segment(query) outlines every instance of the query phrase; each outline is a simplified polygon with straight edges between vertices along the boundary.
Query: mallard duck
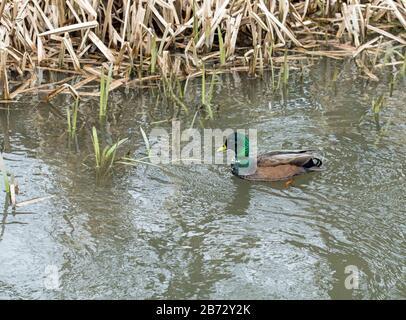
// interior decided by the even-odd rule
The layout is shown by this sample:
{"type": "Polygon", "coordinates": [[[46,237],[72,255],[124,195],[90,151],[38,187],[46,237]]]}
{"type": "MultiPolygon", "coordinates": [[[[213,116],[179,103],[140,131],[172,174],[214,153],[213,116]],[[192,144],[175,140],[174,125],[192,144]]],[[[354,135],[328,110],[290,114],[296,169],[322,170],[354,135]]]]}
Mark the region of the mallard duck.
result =
{"type": "Polygon", "coordinates": [[[274,151],[258,155],[256,159],[256,165],[253,170],[247,170],[252,164],[253,159],[249,157],[249,140],[247,136],[240,133],[236,132],[227,137],[222,147],[217,150],[223,152],[230,150],[234,151],[235,155],[235,159],[231,165],[232,173],[242,179],[257,181],[269,181],[290,180],[294,176],[314,171],[321,171],[322,161],[315,155],[313,150],[286,150],[274,151]],[[246,169],[245,171],[241,169],[246,169]]]}

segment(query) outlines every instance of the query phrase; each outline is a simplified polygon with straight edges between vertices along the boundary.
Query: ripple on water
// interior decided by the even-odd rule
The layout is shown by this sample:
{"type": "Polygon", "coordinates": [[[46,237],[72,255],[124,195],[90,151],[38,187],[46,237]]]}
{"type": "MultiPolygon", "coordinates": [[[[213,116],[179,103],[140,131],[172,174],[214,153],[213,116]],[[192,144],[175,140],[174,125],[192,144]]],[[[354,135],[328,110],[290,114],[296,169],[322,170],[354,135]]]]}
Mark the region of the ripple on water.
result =
{"type": "MultiPolygon", "coordinates": [[[[271,90],[269,77],[250,79],[242,75],[224,75],[219,82],[213,102],[217,111],[213,121],[196,118],[195,127],[258,129],[259,152],[275,149],[315,148],[320,151],[326,171],[295,178],[292,186],[285,188],[283,183],[252,183],[233,177],[226,166],[204,165],[168,165],[161,168],[141,165],[118,170],[110,183],[96,188],[92,169],[82,165],[92,163],[87,157],[92,149],[89,132],[83,129],[78,136],[79,150],[69,149],[64,138],[65,122],[52,117],[46,106],[37,110],[15,108],[7,114],[0,112],[0,119],[7,118],[10,138],[5,155],[6,163],[19,181],[22,200],[53,194],[55,198],[24,208],[30,214],[1,217],[7,221],[27,223],[0,225],[0,298],[245,298],[405,298],[405,174],[405,91],[400,82],[380,114],[380,130],[370,110],[371,98],[384,91],[385,83],[367,84],[346,66],[335,84],[330,83],[332,69],[320,63],[303,82],[297,81],[293,72],[287,96],[271,90]],[[44,267],[55,264],[60,272],[60,291],[55,292],[44,289],[44,267]],[[360,269],[360,290],[353,291],[345,289],[346,269],[350,264],[360,269]]],[[[115,92],[111,99],[128,117],[118,117],[116,125],[111,125],[112,139],[132,135],[128,146],[137,155],[145,151],[138,127],[153,129],[152,122],[171,117],[171,110],[145,91],[141,92],[115,92]]],[[[190,106],[200,99],[199,84],[190,83],[190,106]]],[[[194,114],[182,117],[182,127],[189,127],[194,114]]]]}

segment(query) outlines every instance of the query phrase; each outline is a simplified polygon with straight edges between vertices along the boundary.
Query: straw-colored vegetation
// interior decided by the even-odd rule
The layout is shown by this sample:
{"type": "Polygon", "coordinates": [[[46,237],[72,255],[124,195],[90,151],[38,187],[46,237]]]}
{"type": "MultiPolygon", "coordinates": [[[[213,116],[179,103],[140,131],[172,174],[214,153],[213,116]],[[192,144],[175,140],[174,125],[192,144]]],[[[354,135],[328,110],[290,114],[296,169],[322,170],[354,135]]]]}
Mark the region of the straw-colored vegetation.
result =
{"type": "MultiPolygon", "coordinates": [[[[225,70],[243,70],[260,74],[266,67],[276,67],[311,57],[327,56],[336,59],[352,56],[367,77],[373,80],[378,80],[376,69],[388,65],[406,68],[403,49],[406,44],[406,0],[343,1],[333,0],[272,1],[258,0],[102,0],[12,0],[0,2],[0,95],[3,100],[12,100],[21,94],[38,91],[47,92],[49,99],[60,93],[67,93],[72,90],[81,97],[102,95],[101,101],[108,102],[101,91],[91,91],[85,86],[99,80],[104,71],[109,69],[109,64],[113,65],[112,79],[106,91],[125,85],[133,86],[142,82],[175,76],[179,79],[199,75],[204,64],[208,73],[213,68],[225,70]],[[71,75],[51,86],[37,83],[37,73],[39,69],[60,71],[79,76],[73,84],[71,75]]],[[[285,81],[287,74],[285,69],[281,82],[285,81]]],[[[106,110],[101,108],[101,116],[106,110]]],[[[106,84],[99,87],[106,89],[106,84]]]]}
{"type": "Polygon", "coordinates": [[[103,67],[102,69],[100,81],[100,93],[99,114],[99,119],[101,120],[105,119],[107,115],[108,101],[109,90],[112,78],[112,73],[113,67],[114,66],[110,65],[107,77],[105,77],[103,67]]]}

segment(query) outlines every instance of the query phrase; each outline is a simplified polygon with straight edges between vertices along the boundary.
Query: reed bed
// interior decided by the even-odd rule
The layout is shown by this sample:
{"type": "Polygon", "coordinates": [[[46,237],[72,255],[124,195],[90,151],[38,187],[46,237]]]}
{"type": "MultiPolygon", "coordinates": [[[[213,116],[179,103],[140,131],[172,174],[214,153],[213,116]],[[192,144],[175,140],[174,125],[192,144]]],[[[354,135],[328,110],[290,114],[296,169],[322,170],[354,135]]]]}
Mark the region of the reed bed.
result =
{"type": "MultiPolygon", "coordinates": [[[[218,72],[232,70],[261,74],[264,68],[280,67],[310,57],[329,57],[335,59],[354,58],[364,74],[372,80],[378,80],[377,70],[385,66],[405,68],[406,24],[406,0],[343,1],[335,0],[270,1],[258,0],[97,0],[13,0],[0,2],[0,98],[7,101],[15,99],[22,94],[45,90],[49,100],[58,94],[75,92],[80,98],[88,96],[101,96],[102,103],[107,103],[105,90],[110,91],[124,85],[133,86],[174,76],[179,79],[200,75],[204,64],[208,73],[214,69],[218,72]],[[37,71],[41,69],[67,73],[66,79],[49,85],[38,83],[37,71]],[[111,84],[103,83],[104,70],[109,70],[111,65],[112,75],[111,84]],[[102,81],[101,90],[89,91],[86,85],[102,81]],[[72,82],[72,76],[80,77],[80,81],[72,82]]],[[[283,69],[282,84],[286,79],[288,70],[283,69]]],[[[106,110],[101,108],[101,118],[106,110]]]]}

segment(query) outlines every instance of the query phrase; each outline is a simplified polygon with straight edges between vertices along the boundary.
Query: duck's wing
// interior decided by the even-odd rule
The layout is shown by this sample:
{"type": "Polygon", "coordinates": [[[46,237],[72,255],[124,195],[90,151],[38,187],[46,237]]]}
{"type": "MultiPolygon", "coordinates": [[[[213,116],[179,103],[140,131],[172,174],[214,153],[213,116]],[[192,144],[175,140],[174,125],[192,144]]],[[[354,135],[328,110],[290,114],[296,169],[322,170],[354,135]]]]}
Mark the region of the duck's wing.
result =
{"type": "Polygon", "coordinates": [[[305,168],[311,170],[319,167],[322,165],[322,161],[316,156],[313,150],[283,150],[279,151],[274,151],[259,155],[257,159],[257,167],[274,167],[284,165],[291,165],[305,168]]]}

